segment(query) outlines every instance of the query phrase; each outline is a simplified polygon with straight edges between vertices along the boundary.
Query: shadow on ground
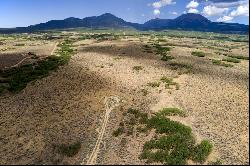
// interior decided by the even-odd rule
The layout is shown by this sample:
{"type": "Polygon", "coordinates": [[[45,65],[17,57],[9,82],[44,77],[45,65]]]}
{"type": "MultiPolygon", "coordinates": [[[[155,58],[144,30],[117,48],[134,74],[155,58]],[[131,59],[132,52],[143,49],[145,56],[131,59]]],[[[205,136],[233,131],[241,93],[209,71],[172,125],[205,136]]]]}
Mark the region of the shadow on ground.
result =
{"type": "MultiPolygon", "coordinates": [[[[52,72],[50,76],[29,84],[23,91],[16,95],[10,94],[6,94],[0,97],[0,123],[2,127],[0,134],[0,145],[1,149],[0,154],[0,164],[77,164],[76,161],[57,153],[56,146],[64,144],[68,145],[78,142],[82,143],[81,151],[84,151],[88,142],[94,133],[98,118],[102,115],[103,104],[101,98],[109,84],[106,80],[99,75],[90,72],[80,66],[72,64],[61,68],[56,72],[52,72]]],[[[74,157],[74,159],[82,157],[80,153],[74,157]]]]}

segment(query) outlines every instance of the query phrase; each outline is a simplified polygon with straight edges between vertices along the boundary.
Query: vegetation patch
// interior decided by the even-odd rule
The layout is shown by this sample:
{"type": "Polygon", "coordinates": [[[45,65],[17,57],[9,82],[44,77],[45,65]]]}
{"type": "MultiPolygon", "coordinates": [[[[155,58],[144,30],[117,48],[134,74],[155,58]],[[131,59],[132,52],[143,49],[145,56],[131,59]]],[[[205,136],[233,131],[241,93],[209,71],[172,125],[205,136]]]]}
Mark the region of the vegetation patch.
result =
{"type": "Polygon", "coordinates": [[[221,61],[223,61],[234,63],[240,63],[240,60],[235,58],[234,58],[229,57],[224,59],[221,61]]]}
{"type": "Polygon", "coordinates": [[[170,86],[175,86],[177,90],[178,88],[179,90],[179,84],[173,81],[173,78],[169,78],[164,76],[164,77],[161,78],[161,80],[164,84],[165,82],[165,88],[169,89],[172,87],[170,86]]]}
{"type": "Polygon", "coordinates": [[[193,160],[195,161],[206,162],[204,161],[208,158],[207,157],[212,151],[213,146],[212,145],[208,140],[203,140],[201,143],[194,148],[193,160]]]}
{"type": "Polygon", "coordinates": [[[249,60],[249,57],[240,55],[227,55],[227,56],[232,58],[245,60],[249,60]]]}
{"type": "Polygon", "coordinates": [[[156,53],[160,55],[166,54],[165,53],[170,51],[172,49],[169,47],[163,47],[159,44],[156,43],[152,46],[154,46],[155,49],[156,47],[156,53]]]}
{"type": "Polygon", "coordinates": [[[161,60],[166,61],[172,60],[175,59],[173,56],[165,55],[163,55],[161,59],[161,60]]]}
{"type": "Polygon", "coordinates": [[[197,51],[196,51],[192,52],[193,57],[194,56],[201,57],[205,57],[206,54],[203,52],[197,51]]]}
{"type": "Polygon", "coordinates": [[[176,108],[166,108],[162,109],[159,113],[155,113],[158,115],[165,116],[175,116],[180,115],[178,116],[185,117],[186,115],[186,114],[183,110],[176,108]]]}
{"type": "Polygon", "coordinates": [[[9,70],[0,71],[0,77],[4,78],[8,80],[9,87],[8,90],[12,92],[18,92],[25,88],[29,82],[48,76],[49,72],[56,69],[60,66],[66,64],[74,53],[74,50],[70,47],[72,46],[72,42],[68,40],[65,41],[59,45],[60,49],[57,53],[61,56],[51,56],[37,62],[33,64],[30,64],[24,65],[20,67],[8,69],[9,70]]]}
{"type": "Polygon", "coordinates": [[[121,135],[125,132],[124,123],[120,123],[120,124],[119,128],[112,133],[113,136],[116,137],[120,136],[121,135]]]}
{"type": "Polygon", "coordinates": [[[143,70],[143,67],[141,66],[134,66],[133,69],[134,70],[138,71],[143,70]]]}
{"type": "Polygon", "coordinates": [[[215,65],[227,67],[233,67],[233,65],[226,63],[225,63],[220,60],[212,59],[212,63],[215,65]]]}
{"type": "Polygon", "coordinates": [[[156,134],[154,138],[144,144],[142,153],[139,158],[146,161],[148,163],[160,163],[168,165],[182,165],[187,164],[187,160],[192,160],[195,162],[203,163],[207,158],[211,152],[213,147],[211,143],[207,140],[203,140],[200,144],[197,144],[193,135],[191,128],[180,123],[169,119],[165,116],[173,116],[178,115],[183,116],[185,115],[183,111],[176,108],[166,108],[161,111],[149,117],[147,113],[143,113],[138,110],[134,109],[129,109],[124,118],[125,120],[125,131],[127,130],[126,128],[133,128],[137,132],[142,133],[146,133],[154,128],[155,134],[156,134]]]}
{"type": "Polygon", "coordinates": [[[68,157],[72,157],[76,155],[79,151],[81,148],[81,143],[79,142],[69,145],[67,145],[63,144],[58,146],[57,149],[58,149],[58,153],[68,157]]]}
{"type": "Polygon", "coordinates": [[[24,46],[26,45],[21,43],[19,44],[15,44],[15,46],[24,46]]]}
{"type": "Polygon", "coordinates": [[[147,89],[142,89],[141,91],[143,94],[143,96],[147,96],[149,92],[148,91],[147,89]]]}
{"type": "Polygon", "coordinates": [[[192,65],[186,64],[175,62],[171,62],[170,64],[169,62],[170,68],[170,69],[178,71],[178,74],[184,74],[191,73],[193,68],[192,65]]]}
{"type": "Polygon", "coordinates": [[[147,84],[149,86],[155,88],[156,87],[160,87],[160,84],[162,83],[158,82],[151,82],[147,84]]]}

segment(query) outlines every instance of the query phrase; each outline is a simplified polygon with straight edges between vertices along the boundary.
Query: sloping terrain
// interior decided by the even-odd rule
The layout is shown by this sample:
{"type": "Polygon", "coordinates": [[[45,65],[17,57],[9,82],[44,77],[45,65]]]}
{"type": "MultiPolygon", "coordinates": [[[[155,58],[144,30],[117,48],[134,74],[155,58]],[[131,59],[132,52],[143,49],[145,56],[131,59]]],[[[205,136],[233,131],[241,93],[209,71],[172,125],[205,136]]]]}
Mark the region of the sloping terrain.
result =
{"type": "MultiPolygon", "coordinates": [[[[161,60],[161,56],[156,54],[157,49],[149,44],[156,42],[146,37],[142,42],[134,37],[127,37],[120,40],[107,41],[83,40],[74,43],[78,52],[73,56],[68,64],[51,73],[48,77],[29,83],[27,87],[18,94],[6,93],[0,96],[0,123],[3,128],[0,132],[0,164],[85,164],[89,163],[102,164],[145,164],[144,160],[139,159],[144,143],[156,137],[155,132],[140,133],[134,127],[130,134],[124,134],[119,137],[114,137],[113,133],[126,116],[125,114],[129,108],[136,108],[145,113],[151,114],[168,107],[179,108],[186,111],[187,117],[171,117],[173,121],[178,121],[192,128],[197,142],[207,138],[213,145],[213,151],[206,163],[212,162],[218,159],[222,160],[224,164],[249,164],[249,136],[248,93],[249,65],[247,60],[242,60],[231,67],[226,67],[213,64],[211,59],[221,59],[226,57],[202,45],[212,45],[208,41],[188,38],[182,39],[171,37],[166,37],[158,44],[172,48],[167,54],[175,58],[167,61],[161,60]],[[64,155],[58,151],[58,146],[79,143],[81,146],[78,153],[72,157],[64,155]],[[119,102],[107,115],[107,99],[113,96],[119,97],[119,102]],[[161,81],[163,77],[172,78],[176,86],[168,87],[161,81]],[[205,57],[192,56],[192,51],[202,51],[206,53],[205,57]],[[169,47],[168,42],[175,45],[169,47]]],[[[235,52],[248,53],[248,50],[239,47],[231,51],[235,52]]],[[[237,43],[227,41],[226,46],[231,47],[237,43]]],[[[248,47],[245,43],[240,47],[248,47]]],[[[194,164],[190,160],[188,164],[194,164]]]]}

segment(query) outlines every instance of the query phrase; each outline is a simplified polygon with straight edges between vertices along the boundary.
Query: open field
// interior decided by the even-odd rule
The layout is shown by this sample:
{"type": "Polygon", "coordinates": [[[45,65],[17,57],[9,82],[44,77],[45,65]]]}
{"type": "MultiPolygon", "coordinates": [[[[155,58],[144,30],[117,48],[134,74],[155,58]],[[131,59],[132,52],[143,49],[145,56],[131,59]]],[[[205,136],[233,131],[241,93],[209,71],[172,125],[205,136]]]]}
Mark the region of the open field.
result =
{"type": "Polygon", "coordinates": [[[0,164],[216,164],[249,164],[249,92],[249,49],[248,36],[232,35],[225,35],[209,33],[170,31],[162,32],[141,32],[135,31],[73,29],[69,31],[55,31],[37,34],[27,34],[5,35],[0,36],[0,123],[2,127],[0,134],[0,164]]]}

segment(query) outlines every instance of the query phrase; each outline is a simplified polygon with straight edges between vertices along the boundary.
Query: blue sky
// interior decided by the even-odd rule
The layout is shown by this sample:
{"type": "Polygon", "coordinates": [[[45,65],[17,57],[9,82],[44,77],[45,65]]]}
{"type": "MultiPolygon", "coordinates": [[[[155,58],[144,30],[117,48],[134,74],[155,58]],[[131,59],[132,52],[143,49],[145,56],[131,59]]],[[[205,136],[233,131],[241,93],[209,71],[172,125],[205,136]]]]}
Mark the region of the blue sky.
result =
{"type": "Polygon", "coordinates": [[[0,0],[0,27],[2,28],[26,26],[48,21],[54,19],[64,19],[70,17],[74,17],[83,18],[89,16],[97,16],[109,12],[127,21],[141,23],[153,18],[175,18],[184,13],[198,13],[203,15],[213,21],[228,22],[234,22],[246,24],[249,24],[249,0],[0,0]]]}

